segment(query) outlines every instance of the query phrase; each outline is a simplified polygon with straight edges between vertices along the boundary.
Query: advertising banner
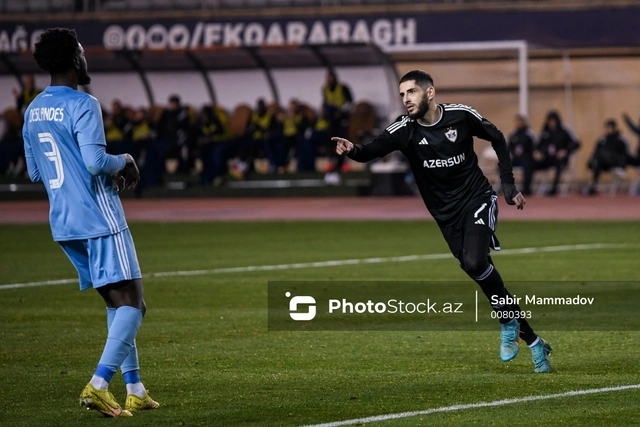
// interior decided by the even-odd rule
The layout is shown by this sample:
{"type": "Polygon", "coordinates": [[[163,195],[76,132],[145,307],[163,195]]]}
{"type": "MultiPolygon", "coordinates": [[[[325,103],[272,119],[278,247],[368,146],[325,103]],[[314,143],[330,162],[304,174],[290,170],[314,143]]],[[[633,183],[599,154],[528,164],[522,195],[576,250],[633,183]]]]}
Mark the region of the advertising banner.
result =
{"type": "Polygon", "coordinates": [[[55,26],[75,28],[84,47],[98,47],[114,50],[136,50],[191,49],[236,46],[370,43],[376,44],[382,48],[422,43],[509,40],[526,40],[535,45],[554,48],[581,47],[640,46],[640,33],[637,29],[637,23],[640,19],[640,6],[626,8],[592,9],[573,11],[530,11],[437,13],[384,15],[309,18],[216,20],[152,20],[88,21],[0,22],[0,52],[17,52],[29,49],[44,29],[55,26]]]}

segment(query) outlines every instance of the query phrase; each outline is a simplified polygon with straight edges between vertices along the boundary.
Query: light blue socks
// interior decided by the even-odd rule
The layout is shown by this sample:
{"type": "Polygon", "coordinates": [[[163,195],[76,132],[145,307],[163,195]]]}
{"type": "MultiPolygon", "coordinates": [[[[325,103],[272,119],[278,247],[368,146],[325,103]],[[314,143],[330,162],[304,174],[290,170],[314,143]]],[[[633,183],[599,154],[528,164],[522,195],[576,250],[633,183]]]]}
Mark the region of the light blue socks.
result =
{"type": "MultiPolygon", "coordinates": [[[[124,378],[126,384],[130,383],[126,380],[129,378],[126,374],[132,371],[136,371],[135,375],[137,375],[140,368],[138,358],[137,347],[134,339],[133,346],[129,354],[125,359],[120,368],[124,378]]],[[[116,313],[116,308],[107,308],[107,321],[108,329],[110,329],[116,313]]],[[[138,382],[140,382],[138,376],[138,382]]]]}
{"type": "MultiPolygon", "coordinates": [[[[138,370],[139,368],[135,338],[143,317],[141,312],[136,308],[128,306],[123,306],[116,309],[112,308],[107,308],[108,334],[107,341],[101,358],[94,375],[102,378],[109,383],[119,367],[125,373],[138,370]]],[[[137,373],[126,376],[131,379],[136,379],[140,382],[137,373]]]]}

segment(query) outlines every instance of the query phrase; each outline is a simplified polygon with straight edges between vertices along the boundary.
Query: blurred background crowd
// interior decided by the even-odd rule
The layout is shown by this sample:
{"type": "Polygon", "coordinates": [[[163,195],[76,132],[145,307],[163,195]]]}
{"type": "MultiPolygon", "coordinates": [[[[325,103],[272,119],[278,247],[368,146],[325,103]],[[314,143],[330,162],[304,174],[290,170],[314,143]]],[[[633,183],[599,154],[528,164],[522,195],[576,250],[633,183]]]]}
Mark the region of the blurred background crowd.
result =
{"type": "MultiPolygon", "coordinates": [[[[403,111],[396,94],[398,76],[413,68],[423,68],[435,76],[439,101],[472,105],[502,130],[510,146],[517,182],[524,193],[553,197],[560,194],[637,193],[640,186],[640,104],[632,93],[640,83],[637,73],[640,34],[632,24],[639,8],[632,0],[491,0],[431,0],[425,3],[394,0],[103,0],[0,0],[0,187],[27,188],[21,130],[25,108],[45,86],[46,77],[38,73],[28,50],[42,28],[73,22],[85,45],[90,72],[97,74],[92,86],[85,89],[95,94],[101,104],[108,153],[131,153],[138,162],[143,176],[137,195],[177,180],[190,187],[218,189],[263,178],[296,179],[310,177],[334,188],[349,181],[349,173],[374,172],[374,164],[363,165],[335,156],[332,136],[345,137],[356,143],[368,143],[403,111]],[[484,34],[463,23],[479,21],[493,32],[484,34]],[[575,23],[598,20],[599,26],[584,27],[575,23]],[[68,21],[75,12],[87,19],[68,21]],[[244,12],[249,6],[256,16],[244,12]]],[[[475,146],[481,168],[494,183],[498,182],[495,152],[480,140],[475,146]]],[[[396,152],[383,160],[385,173],[400,175],[407,190],[414,188],[411,174],[396,152]]],[[[392,187],[387,193],[403,193],[392,187]]]]}
{"type": "MultiPolygon", "coordinates": [[[[244,180],[258,174],[287,174],[305,172],[323,173],[326,185],[341,184],[342,174],[361,167],[335,154],[331,136],[341,136],[357,143],[366,143],[386,126],[380,119],[373,106],[367,101],[356,102],[348,85],[339,81],[335,72],[330,71],[320,88],[323,102],[317,109],[291,98],[286,106],[266,102],[264,98],[258,98],[254,105],[240,104],[231,111],[218,104],[205,105],[198,109],[183,102],[179,94],[170,95],[166,105],[147,108],[124,105],[116,98],[103,107],[103,120],[108,152],[112,154],[131,153],[142,170],[142,184],[138,191],[140,196],[144,187],[162,185],[165,175],[197,176],[201,186],[219,186],[230,180],[244,180]]],[[[542,171],[548,174],[536,191],[545,196],[556,196],[561,189],[563,174],[570,175],[581,143],[575,131],[564,124],[559,111],[550,110],[537,133],[524,115],[515,115],[513,129],[504,129],[523,193],[528,196],[534,192],[534,173],[542,171]]],[[[592,180],[580,190],[585,195],[596,195],[600,176],[608,172],[612,179],[612,191],[626,176],[628,167],[633,169],[640,166],[640,143],[634,153],[628,140],[622,136],[619,121],[640,140],[640,122],[626,113],[619,118],[603,118],[603,130],[588,158],[592,180]]],[[[22,136],[23,113],[28,105],[42,89],[36,87],[32,74],[24,78],[24,89],[14,89],[16,106],[3,111],[3,128],[0,140],[0,173],[6,176],[20,177],[26,174],[22,136]]],[[[498,168],[490,163],[497,160],[489,147],[479,154],[481,166],[490,173],[498,168]]],[[[412,181],[409,173],[406,181],[412,181]]]]}
{"type": "MultiPolygon", "coordinates": [[[[166,105],[147,108],[124,105],[116,98],[108,105],[103,105],[103,120],[108,152],[112,154],[131,153],[138,162],[142,172],[142,188],[161,184],[165,174],[198,175],[201,186],[220,185],[229,179],[243,180],[255,174],[284,174],[298,172],[323,172],[328,184],[340,184],[340,172],[348,172],[350,167],[343,157],[336,156],[331,136],[340,136],[362,143],[372,135],[378,120],[373,106],[365,101],[355,103],[349,86],[338,81],[336,74],[330,70],[327,75],[325,84],[320,86],[323,102],[317,109],[292,98],[286,106],[266,102],[263,98],[256,99],[255,105],[240,104],[231,111],[218,104],[205,105],[198,109],[183,103],[179,94],[170,95],[166,105]]],[[[3,114],[5,126],[0,145],[0,173],[14,176],[25,175],[24,152],[22,148],[22,115],[29,103],[42,89],[34,87],[34,76],[26,76],[23,90],[15,90],[16,107],[7,109],[3,114]]]]}

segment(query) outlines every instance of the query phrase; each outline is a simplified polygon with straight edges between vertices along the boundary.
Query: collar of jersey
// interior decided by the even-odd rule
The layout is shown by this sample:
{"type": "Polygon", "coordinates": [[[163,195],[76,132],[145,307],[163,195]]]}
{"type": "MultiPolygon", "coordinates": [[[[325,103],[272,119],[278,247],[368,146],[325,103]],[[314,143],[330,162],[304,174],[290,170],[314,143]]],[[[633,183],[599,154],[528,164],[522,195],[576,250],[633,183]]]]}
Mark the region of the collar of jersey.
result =
{"type": "Polygon", "coordinates": [[[421,126],[426,127],[430,127],[434,126],[440,122],[441,121],[444,114],[444,110],[442,106],[439,104],[437,104],[438,108],[440,111],[440,116],[438,120],[432,124],[428,125],[420,123],[418,119],[414,120],[421,126]]]}
{"type": "Polygon", "coordinates": [[[50,92],[54,91],[73,90],[75,90],[67,86],[61,85],[57,85],[51,86],[51,85],[46,87],[45,91],[50,92]]]}

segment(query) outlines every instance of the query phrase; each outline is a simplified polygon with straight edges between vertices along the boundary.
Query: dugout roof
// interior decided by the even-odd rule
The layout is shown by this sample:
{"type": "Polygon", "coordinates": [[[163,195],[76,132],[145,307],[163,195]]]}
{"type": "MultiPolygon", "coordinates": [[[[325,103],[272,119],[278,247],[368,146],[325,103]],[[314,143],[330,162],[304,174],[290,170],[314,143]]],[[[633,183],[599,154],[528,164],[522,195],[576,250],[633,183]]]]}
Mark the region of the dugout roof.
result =
{"type": "MultiPolygon", "coordinates": [[[[339,66],[383,66],[391,77],[397,77],[396,71],[390,58],[376,46],[371,44],[342,44],[338,45],[297,45],[275,46],[225,47],[204,48],[184,50],[171,50],[113,51],[101,48],[86,48],[90,71],[95,72],[135,72],[139,74],[144,84],[149,103],[154,104],[155,97],[146,77],[146,72],[157,71],[197,71],[201,73],[212,101],[216,100],[215,92],[207,74],[210,71],[252,70],[260,69],[264,72],[270,87],[274,100],[279,101],[279,90],[271,74],[271,70],[289,68],[323,68],[332,69],[339,66]]],[[[19,79],[21,75],[40,72],[29,51],[21,53],[0,53],[0,74],[13,74],[19,79]]]]}

